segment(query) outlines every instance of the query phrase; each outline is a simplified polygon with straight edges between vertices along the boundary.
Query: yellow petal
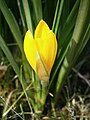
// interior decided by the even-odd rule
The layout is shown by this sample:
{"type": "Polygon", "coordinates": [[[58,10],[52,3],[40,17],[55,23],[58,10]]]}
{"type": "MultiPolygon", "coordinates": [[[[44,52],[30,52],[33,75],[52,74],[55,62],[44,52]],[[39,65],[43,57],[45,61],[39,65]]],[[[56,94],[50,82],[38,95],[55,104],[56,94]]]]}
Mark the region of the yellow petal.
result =
{"type": "Polygon", "coordinates": [[[54,63],[57,51],[57,41],[55,35],[52,31],[49,30],[48,34],[46,35],[48,36],[43,36],[43,41],[42,38],[35,39],[35,40],[37,47],[39,53],[43,63],[48,73],[49,74],[50,74],[52,67],[54,63]]]}
{"type": "Polygon", "coordinates": [[[50,30],[48,26],[45,21],[41,20],[37,26],[35,32],[35,37],[34,35],[35,39],[38,38],[42,38],[43,41],[45,35],[46,37],[47,35],[50,30]]]}
{"type": "Polygon", "coordinates": [[[32,68],[36,71],[36,51],[35,40],[33,38],[32,33],[28,30],[26,33],[24,40],[24,51],[27,59],[32,68]]]}

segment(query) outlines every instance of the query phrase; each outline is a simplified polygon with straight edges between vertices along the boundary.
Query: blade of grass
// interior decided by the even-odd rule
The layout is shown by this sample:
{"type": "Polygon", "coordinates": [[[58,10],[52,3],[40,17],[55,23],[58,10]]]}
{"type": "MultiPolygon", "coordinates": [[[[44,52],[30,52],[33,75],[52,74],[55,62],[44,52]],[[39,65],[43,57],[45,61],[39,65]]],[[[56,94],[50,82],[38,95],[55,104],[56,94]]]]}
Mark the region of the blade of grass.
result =
{"type": "Polygon", "coordinates": [[[25,15],[22,3],[22,0],[17,0],[17,2],[20,14],[23,27],[23,31],[26,32],[26,24],[25,15]]]}
{"type": "Polygon", "coordinates": [[[58,0],[57,3],[55,13],[53,23],[52,27],[52,31],[56,30],[55,29],[55,27],[57,16],[60,3],[60,1],[58,0]]]}
{"type": "Polygon", "coordinates": [[[62,29],[58,35],[59,39],[58,42],[58,46],[60,49],[63,45],[64,47],[64,43],[66,42],[68,36],[71,32],[75,24],[77,16],[79,5],[80,1],[78,0],[77,0],[74,5],[69,15],[68,16],[66,21],[62,29]]]}
{"type": "MultiPolygon", "coordinates": [[[[82,46],[78,49],[80,49],[80,52],[77,52],[80,54],[83,50],[85,46],[90,38],[90,22],[86,32],[84,37],[82,41],[82,44],[79,45],[82,46]]],[[[78,55],[77,54],[77,56],[78,56],[78,55]]]]}
{"type": "Polygon", "coordinates": [[[23,52],[22,47],[22,36],[18,25],[15,18],[12,13],[8,8],[4,0],[0,0],[0,9],[2,12],[8,24],[15,39],[21,51],[22,52],[23,52]]]}
{"type": "Polygon", "coordinates": [[[90,38],[90,22],[87,29],[87,30],[84,36],[82,42],[81,40],[81,44],[80,44],[76,54],[75,55],[75,59],[74,57],[75,61],[76,61],[78,57],[81,53],[88,42],[88,41],[90,38]]]}
{"type": "Polygon", "coordinates": [[[33,8],[35,12],[36,20],[35,19],[36,23],[35,21],[36,25],[42,18],[42,5],[41,0],[35,0],[31,1],[33,2],[33,8]]]}
{"type": "Polygon", "coordinates": [[[1,23],[2,19],[1,12],[0,10],[0,35],[2,31],[2,21],[1,23]]]}
{"type": "Polygon", "coordinates": [[[52,29],[57,36],[57,34],[59,26],[59,24],[61,16],[64,3],[64,0],[61,1],[61,4],[59,0],[58,0],[56,10],[54,19],[52,29]]]}
{"type": "Polygon", "coordinates": [[[26,82],[23,77],[22,68],[22,67],[21,65],[20,72],[20,79],[22,86],[24,92],[27,99],[28,104],[31,112],[33,113],[32,107],[31,106],[31,102],[33,106],[35,105],[33,105],[34,101],[32,101],[31,97],[30,99],[28,94],[30,94],[30,92],[27,92],[26,89],[27,85],[26,87],[26,82]]]}
{"type": "Polygon", "coordinates": [[[21,112],[22,114],[23,120],[25,120],[25,117],[23,107],[21,103],[20,105],[21,112]]]}
{"type": "Polygon", "coordinates": [[[31,12],[29,7],[28,0],[22,0],[24,10],[26,19],[27,26],[29,30],[33,33],[33,28],[32,23],[31,12]]]}
{"type": "Polygon", "coordinates": [[[18,76],[19,77],[20,76],[19,69],[19,68],[14,59],[10,51],[6,45],[6,44],[3,39],[1,35],[0,36],[0,46],[3,51],[5,54],[8,60],[13,68],[15,72],[18,76]]]}
{"type": "MultiPolygon", "coordinates": [[[[3,115],[5,113],[9,105],[9,103],[13,93],[13,91],[11,91],[7,98],[7,99],[4,106],[3,115]]],[[[3,117],[2,116],[2,120],[6,120],[7,119],[7,115],[3,117]]]]}
{"type": "MultiPolygon", "coordinates": [[[[64,3],[64,4],[61,17],[59,29],[58,33],[60,33],[61,29],[62,31],[63,26],[66,21],[68,16],[69,16],[71,8],[71,0],[65,0],[64,3]]],[[[72,5],[72,7],[73,7],[73,6],[72,5]]]]}

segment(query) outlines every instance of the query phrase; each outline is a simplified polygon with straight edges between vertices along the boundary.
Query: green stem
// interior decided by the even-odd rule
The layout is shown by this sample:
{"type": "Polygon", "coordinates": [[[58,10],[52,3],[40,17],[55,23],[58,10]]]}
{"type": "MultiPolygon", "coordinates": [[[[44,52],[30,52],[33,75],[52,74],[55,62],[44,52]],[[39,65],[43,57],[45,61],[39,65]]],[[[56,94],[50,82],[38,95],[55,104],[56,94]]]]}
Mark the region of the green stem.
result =
{"type": "Polygon", "coordinates": [[[42,109],[43,111],[44,107],[47,95],[47,87],[42,87],[42,94],[41,101],[42,105],[42,109]]]}
{"type": "MultiPolygon", "coordinates": [[[[46,99],[48,91],[47,93],[47,87],[43,87],[42,85],[41,92],[41,97],[35,99],[38,99],[38,102],[39,103],[35,104],[34,109],[35,113],[40,114],[43,112],[46,99]]],[[[37,94],[39,94],[38,92],[37,94]]]]}

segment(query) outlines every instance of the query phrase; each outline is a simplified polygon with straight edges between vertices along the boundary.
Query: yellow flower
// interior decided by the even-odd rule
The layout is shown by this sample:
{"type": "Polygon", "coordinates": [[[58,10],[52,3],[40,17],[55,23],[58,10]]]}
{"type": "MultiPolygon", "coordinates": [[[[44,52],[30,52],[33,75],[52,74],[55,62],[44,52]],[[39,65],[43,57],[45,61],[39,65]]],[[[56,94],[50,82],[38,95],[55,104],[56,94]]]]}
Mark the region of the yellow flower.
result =
{"type": "Polygon", "coordinates": [[[37,26],[34,34],[34,38],[31,32],[30,31],[30,30],[27,31],[24,39],[24,51],[27,59],[29,63],[34,70],[38,75],[40,80],[45,84],[46,84],[50,81],[49,80],[50,73],[54,63],[57,51],[57,42],[55,34],[50,30],[48,26],[45,22],[46,21],[41,20],[37,26]]]}

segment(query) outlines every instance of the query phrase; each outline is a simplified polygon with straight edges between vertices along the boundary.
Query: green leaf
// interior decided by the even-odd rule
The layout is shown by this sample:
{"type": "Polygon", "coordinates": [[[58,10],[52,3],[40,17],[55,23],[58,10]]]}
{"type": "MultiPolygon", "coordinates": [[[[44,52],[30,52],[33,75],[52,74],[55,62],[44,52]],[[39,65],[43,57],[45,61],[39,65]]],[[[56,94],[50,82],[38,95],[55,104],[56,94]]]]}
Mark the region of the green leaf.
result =
{"type": "Polygon", "coordinates": [[[24,10],[22,2],[22,0],[17,0],[17,2],[18,6],[21,19],[23,28],[24,34],[26,31],[27,26],[26,28],[26,22],[24,10]]]}
{"type": "Polygon", "coordinates": [[[32,20],[31,16],[31,12],[29,6],[28,0],[22,0],[24,10],[26,19],[27,26],[29,30],[33,33],[32,20]]]}
{"type": "Polygon", "coordinates": [[[15,18],[10,10],[10,8],[9,10],[4,0],[0,0],[0,9],[2,12],[8,24],[15,39],[21,51],[22,52],[23,52],[22,47],[22,36],[18,25],[15,18]]]}
{"type": "Polygon", "coordinates": [[[42,18],[42,5],[41,0],[34,0],[32,1],[33,5],[33,7],[35,14],[36,18],[35,22],[36,24],[37,26],[37,24],[42,18]]]}
{"type": "Polygon", "coordinates": [[[61,2],[58,0],[57,3],[55,15],[53,23],[52,29],[57,36],[57,34],[59,26],[59,24],[61,16],[64,3],[64,0],[61,1],[61,2]]]}
{"type": "Polygon", "coordinates": [[[67,76],[72,68],[72,67],[75,63],[77,59],[76,60],[76,56],[78,58],[77,54],[78,55],[79,55],[80,51],[79,47],[81,47],[82,42],[84,38],[84,36],[87,30],[90,20],[90,13],[89,15],[90,9],[90,1],[86,0],[82,0],[84,1],[81,1],[78,14],[76,23],[72,37],[70,45],[63,63],[59,72],[59,74],[56,86],[55,99],[57,102],[57,98],[59,94],[63,84],[65,81],[67,77],[67,76]],[[78,51],[79,53],[77,53],[78,51]]]}
{"type": "Polygon", "coordinates": [[[10,51],[6,45],[6,44],[3,39],[1,35],[0,36],[0,46],[1,48],[5,54],[8,60],[13,68],[15,72],[18,76],[19,78],[20,75],[19,68],[14,59],[10,51]]]}

